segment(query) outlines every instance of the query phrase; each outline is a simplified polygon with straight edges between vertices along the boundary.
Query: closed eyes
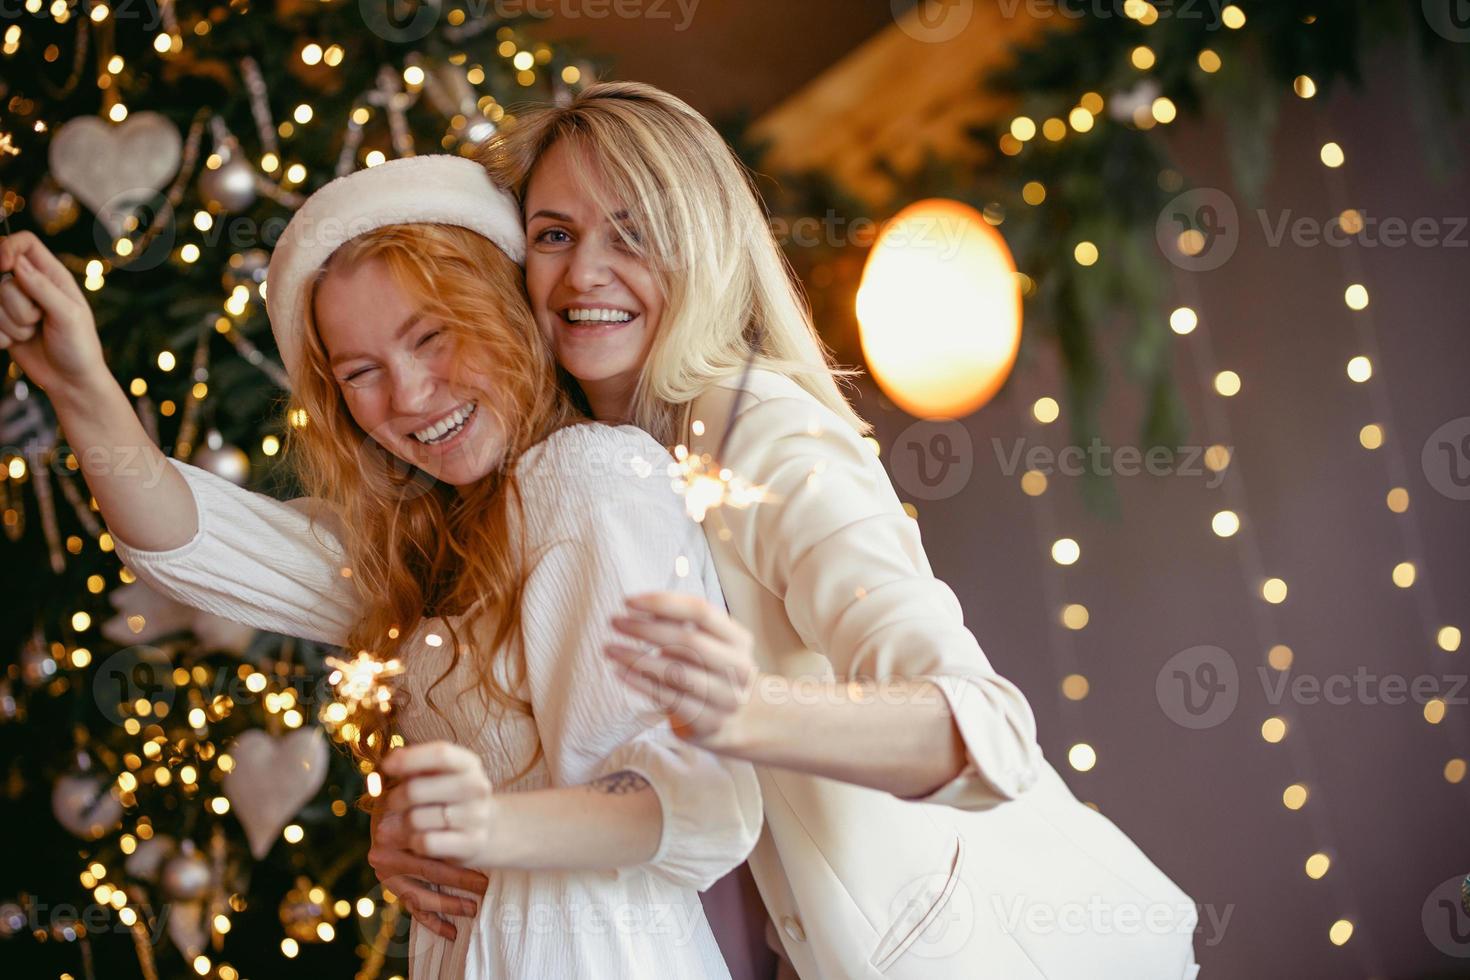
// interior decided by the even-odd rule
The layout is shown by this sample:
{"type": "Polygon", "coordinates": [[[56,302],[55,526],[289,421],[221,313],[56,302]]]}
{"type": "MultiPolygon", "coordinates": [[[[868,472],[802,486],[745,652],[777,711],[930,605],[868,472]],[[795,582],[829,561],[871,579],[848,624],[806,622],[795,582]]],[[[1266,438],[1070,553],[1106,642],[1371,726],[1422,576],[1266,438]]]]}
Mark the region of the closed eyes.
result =
{"type": "MultiPolygon", "coordinates": [[[[359,387],[366,382],[371,374],[379,369],[377,365],[366,365],[339,378],[339,383],[354,387],[359,387]]],[[[415,342],[414,349],[420,351],[437,348],[444,335],[444,331],[441,327],[427,332],[415,342]]]]}

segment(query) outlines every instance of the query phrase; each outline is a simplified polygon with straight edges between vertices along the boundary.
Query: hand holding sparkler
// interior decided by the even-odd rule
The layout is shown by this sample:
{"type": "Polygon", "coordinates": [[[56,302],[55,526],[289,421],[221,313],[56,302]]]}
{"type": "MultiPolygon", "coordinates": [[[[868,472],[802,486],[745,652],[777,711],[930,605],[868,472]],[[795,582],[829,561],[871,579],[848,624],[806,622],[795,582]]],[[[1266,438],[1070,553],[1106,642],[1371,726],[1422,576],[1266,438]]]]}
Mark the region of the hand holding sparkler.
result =
{"type": "MultiPolygon", "coordinates": [[[[411,852],[412,835],[400,814],[394,812],[391,795],[375,806],[372,816],[372,844],[367,858],[384,889],[398,897],[416,922],[435,934],[453,941],[458,933],[452,918],[472,918],[479,911],[474,896],[483,895],[489,879],[478,872],[411,852]],[[462,894],[445,892],[446,887],[462,894]]],[[[399,659],[380,660],[362,650],[350,661],[329,656],[326,663],[334,669],[328,678],[341,702],[336,721],[364,717],[380,735],[388,728],[393,708],[392,679],[404,672],[399,659]]],[[[372,798],[383,797],[384,789],[380,769],[367,772],[367,791],[372,798]]],[[[385,762],[384,768],[391,771],[393,764],[385,762]]]]}

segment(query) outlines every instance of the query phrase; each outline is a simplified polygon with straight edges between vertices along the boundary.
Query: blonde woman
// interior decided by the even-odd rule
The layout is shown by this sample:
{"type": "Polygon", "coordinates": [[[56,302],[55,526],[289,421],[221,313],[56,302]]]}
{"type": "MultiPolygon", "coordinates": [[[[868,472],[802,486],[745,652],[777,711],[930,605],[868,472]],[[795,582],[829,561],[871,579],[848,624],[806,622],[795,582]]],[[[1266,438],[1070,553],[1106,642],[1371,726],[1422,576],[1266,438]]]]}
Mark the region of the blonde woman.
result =
{"type": "Polygon", "coordinates": [[[635,691],[668,699],[677,729],[697,745],[759,764],[767,822],[750,864],[785,956],[804,980],[865,977],[1191,980],[1194,904],[1110,822],[1075,799],[1037,747],[1033,714],[1019,689],[997,674],[964,624],[955,594],[932,574],[918,535],[863,436],[868,429],[844,399],[746,173],[708,122],[675,97],[644,85],[592,85],[569,104],[525,116],[487,155],[491,173],[521,196],[529,245],[526,273],[533,314],[593,415],[606,421],[639,425],[666,445],[680,443],[768,491],[769,503],[711,509],[704,526],[734,622],[712,603],[664,594],[632,597],[608,652],[635,691]],[[1076,927],[1075,914],[1100,905],[1107,920],[1076,927]],[[1146,929],[1119,927],[1148,917],[1146,929]],[[753,351],[757,370],[741,375],[753,351]]]}
{"type": "MultiPolygon", "coordinates": [[[[402,658],[407,670],[401,728],[410,746],[389,753],[382,768],[396,780],[375,831],[414,855],[389,885],[413,908],[412,974],[422,978],[729,977],[696,894],[747,856],[761,821],[758,786],[748,763],[720,759],[678,739],[646,699],[621,690],[600,650],[613,634],[608,621],[629,591],[662,587],[721,603],[708,550],[665,480],[645,476],[665,451],[636,428],[583,424],[555,382],[555,365],[527,313],[518,267],[525,245],[515,204],[473,162],[425,156],[361,172],[323,187],[295,215],[272,259],[269,301],[273,329],[309,422],[293,448],[312,498],[295,508],[252,494],[188,465],[166,466],[107,369],[85,299],[66,269],[31,235],[0,241],[0,270],[16,275],[0,289],[0,343],[49,395],[126,563],[144,580],[176,598],[264,628],[402,658]],[[461,869],[427,888],[410,873],[448,860],[461,869]],[[112,466],[141,450],[152,466],[112,466]]],[[[361,748],[381,756],[385,733],[374,730],[361,748]]]]}

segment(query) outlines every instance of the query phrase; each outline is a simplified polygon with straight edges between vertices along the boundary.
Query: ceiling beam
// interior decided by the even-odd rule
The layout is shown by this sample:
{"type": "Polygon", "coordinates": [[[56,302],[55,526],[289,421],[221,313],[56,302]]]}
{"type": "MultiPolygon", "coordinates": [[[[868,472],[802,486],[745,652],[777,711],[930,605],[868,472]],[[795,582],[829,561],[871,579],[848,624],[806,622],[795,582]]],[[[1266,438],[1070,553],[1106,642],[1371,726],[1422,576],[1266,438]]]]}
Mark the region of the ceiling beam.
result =
{"type": "Polygon", "coordinates": [[[1042,19],[1027,13],[1028,4],[1004,0],[921,0],[918,5],[755,122],[751,135],[770,144],[762,168],[779,173],[815,170],[833,176],[844,188],[875,208],[896,207],[901,191],[877,165],[884,158],[900,174],[913,171],[929,151],[946,160],[983,160],[981,149],[965,132],[970,125],[989,122],[1015,110],[1011,100],[983,90],[983,77],[1010,62],[1012,47],[1032,41],[1042,30],[1059,26],[1057,17],[1042,19]],[[948,27],[939,15],[945,10],[964,19],[948,27]],[[938,20],[922,18],[926,2],[938,20]]]}

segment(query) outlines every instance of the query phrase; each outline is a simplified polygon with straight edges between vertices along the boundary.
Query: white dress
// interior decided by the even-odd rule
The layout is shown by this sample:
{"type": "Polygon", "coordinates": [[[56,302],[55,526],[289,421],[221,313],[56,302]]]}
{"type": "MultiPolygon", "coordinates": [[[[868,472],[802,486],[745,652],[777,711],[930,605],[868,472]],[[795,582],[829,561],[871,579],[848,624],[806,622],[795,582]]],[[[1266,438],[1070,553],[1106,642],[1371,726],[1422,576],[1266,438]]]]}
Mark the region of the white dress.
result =
{"type": "MultiPolygon", "coordinates": [[[[407,741],[450,740],[478,751],[498,792],[578,785],[622,769],[642,774],[658,794],[663,816],[662,840],[653,859],[635,868],[603,872],[493,871],[476,923],[451,942],[413,925],[410,970],[415,978],[554,980],[578,978],[729,978],[697,895],[746,858],[760,831],[763,807],[752,766],[695,749],[677,737],[649,702],[627,690],[601,652],[626,596],[652,590],[678,590],[724,604],[703,532],[686,515],[666,476],[667,452],[639,429],[588,424],[562,429],[525,455],[518,472],[526,507],[523,533],[534,559],[522,608],[527,666],[520,694],[533,705],[531,720],[486,709],[468,656],[431,692],[449,662],[449,634],[436,619],[418,623],[403,654],[408,702],[398,721],[407,741]],[[539,745],[543,756],[524,777],[510,781],[539,745]]],[[[199,531],[189,543],[167,552],[144,552],[117,541],[119,554],[140,579],[178,600],[261,629],[339,644],[354,616],[355,601],[328,518],[310,501],[282,502],[246,491],[198,468],[175,463],[190,484],[199,510],[199,531]]]]}

